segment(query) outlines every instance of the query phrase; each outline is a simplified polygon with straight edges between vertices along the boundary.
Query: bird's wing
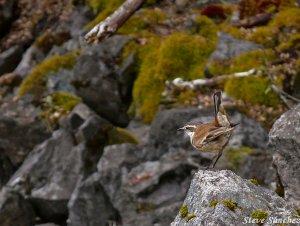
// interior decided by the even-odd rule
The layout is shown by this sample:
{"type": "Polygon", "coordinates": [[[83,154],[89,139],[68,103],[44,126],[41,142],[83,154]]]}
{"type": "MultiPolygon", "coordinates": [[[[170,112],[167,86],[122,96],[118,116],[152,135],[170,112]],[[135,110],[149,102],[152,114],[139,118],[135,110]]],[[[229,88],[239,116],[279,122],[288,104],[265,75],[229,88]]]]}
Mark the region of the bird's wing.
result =
{"type": "Polygon", "coordinates": [[[211,142],[216,139],[220,136],[225,134],[233,130],[235,128],[221,127],[214,127],[210,128],[206,136],[204,138],[203,136],[202,144],[205,144],[211,142]]]}

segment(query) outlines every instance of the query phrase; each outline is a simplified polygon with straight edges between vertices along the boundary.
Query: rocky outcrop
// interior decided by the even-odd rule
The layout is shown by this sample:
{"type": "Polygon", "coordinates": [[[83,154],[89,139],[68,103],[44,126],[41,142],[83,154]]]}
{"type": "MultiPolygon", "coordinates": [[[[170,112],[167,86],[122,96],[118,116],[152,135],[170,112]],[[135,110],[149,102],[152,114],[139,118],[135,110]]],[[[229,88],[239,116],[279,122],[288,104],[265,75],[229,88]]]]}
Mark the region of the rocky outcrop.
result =
{"type": "Polygon", "coordinates": [[[39,118],[40,111],[32,105],[21,101],[14,102],[10,96],[5,101],[9,104],[4,104],[0,105],[0,148],[1,152],[0,156],[1,168],[1,178],[0,187],[5,184],[14,171],[20,166],[30,151],[38,144],[42,142],[50,136],[50,132],[45,125],[39,118]]]}
{"type": "Polygon", "coordinates": [[[216,60],[220,60],[220,61],[224,60],[228,60],[241,54],[247,52],[257,49],[262,48],[262,46],[255,43],[243,40],[237,39],[228,34],[219,31],[218,36],[219,39],[218,44],[216,50],[214,51],[210,57],[210,61],[216,60]]]}
{"type": "Polygon", "coordinates": [[[269,137],[270,138],[269,142],[273,149],[273,155],[274,163],[276,167],[284,189],[284,197],[298,209],[300,206],[300,189],[299,191],[300,183],[300,161],[299,163],[300,155],[300,139],[299,141],[300,133],[300,105],[297,105],[295,108],[283,114],[274,124],[270,132],[269,137]]]}
{"type": "Polygon", "coordinates": [[[250,219],[259,220],[258,223],[262,223],[262,219],[265,223],[264,225],[275,225],[270,223],[270,220],[275,217],[285,219],[293,214],[297,213],[283,198],[279,197],[276,193],[261,187],[255,185],[248,181],[243,179],[232,172],[227,170],[217,171],[205,171],[199,170],[195,175],[193,179],[189,190],[181,208],[180,212],[172,223],[172,226],[192,225],[199,226],[203,225],[207,226],[214,225],[220,225],[224,226],[228,225],[241,225],[250,219]]]}
{"type": "Polygon", "coordinates": [[[0,75],[7,73],[12,72],[14,69],[18,64],[22,57],[23,52],[23,48],[20,46],[15,46],[13,47],[12,47],[7,50],[0,53],[0,75]]]}
{"type": "Polygon", "coordinates": [[[61,124],[61,129],[53,132],[52,137],[36,147],[26,159],[22,165],[7,184],[20,192],[29,199],[37,210],[41,218],[47,220],[54,222],[63,222],[68,216],[67,204],[80,176],[88,175],[96,169],[96,164],[103,151],[103,148],[107,141],[107,130],[112,127],[107,121],[94,114],[87,106],[80,104],[72,112],[61,124]]]}
{"type": "Polygon", "coordinates": [[[107,225],[107,223],[118,220],[118,213],[113,207],[102,186],[100,182],[100,178],[99,174],[95,173],[90,176],[86,179],[82,178],[76,187],[72,195],[68,205],[69,209],[69,214],[68,225],[73,226],[80,226],[84,225],[97,226],[103,226],[107,225]]]}
{"type": "Polygon", "coordinates": [[[34,212],[32,207],[30,203],[26,200],[18,193],[14,191],[9,188],[5,187],[0,192],[0,225],[3,226],[32,226],[34,221],[34,212]]]}

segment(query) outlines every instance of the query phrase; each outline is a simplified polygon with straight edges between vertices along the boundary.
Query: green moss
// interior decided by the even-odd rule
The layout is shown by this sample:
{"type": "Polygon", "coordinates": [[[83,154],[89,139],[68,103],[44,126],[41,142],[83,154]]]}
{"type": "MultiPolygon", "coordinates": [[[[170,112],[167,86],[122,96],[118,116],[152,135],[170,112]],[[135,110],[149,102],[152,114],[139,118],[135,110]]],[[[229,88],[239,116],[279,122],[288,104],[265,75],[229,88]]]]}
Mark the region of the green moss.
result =
{"type": "Polygon", "coordinates": [[[261,67],[267,62],[272,61],[276,56],[274,51],[270,49],[266,50],[258,49],[256,50],[250,51],[242,54],[227,61],[214,61],[210,63],[209,68],[211,72],[215,75],[220,75],[229,74],[246,71],[255,68],[257,69],[261,67]]]}
{"type": "Polygon", "coordinates": [[[114,12],[118,7],[122,5],[124,1],[122,0],[88,0],[88,3],[91,8],[94,12],[95,13],[99,12],[99,14],[90,22],[85,26],[85,29],[90,29],[103,20],[108,16],[114,12]]]}
{"type": "Polygon", "coordinates": [[[41,116],[42,118],[46,119],[50,127],[53,128],[55,127],[59,119],[70,112],[77,105],[81,102],[81,98],[78,97],[73,94],[65,92],[55,92],[51,94],[50,94],[44,98],[43,109],[41,116]]]}
{"type": "Polygon", "coordinates": [[[266,220],[268,217],[268,212],[264,211],[260,209],[258,210],[256,210],[251,213],[251,218],[256,219],[262,220],[266,220]]]}
{"type": "Polygon", "coordinates": [[[209,207],[214,207],[220,202],[217,200],[212,200],[209,205],[209,207]]]}
{"type": "Polygon", "coordinates": [[[115,144],[129,143],[138,144],[139,142],[127,129],[119,128],[120,127],[115,127],[115,128],[109,131],[108,135],[109,139],[109,143],[110,145],[115,144]]]}
{"type": "Polygon", "coordinates": [[[251,104],[261,104],[269,106],[274,106],[279,104],[280,100],[278,96],[270,89],[270,82],[268,77],[256,76],[248,76],[243,78],[237,78],[229,79],[225,84],[224,90],[228,95],[251,104]]]}
{"type": "Polygon", "coordinates": [[[300,208],[299,208],[297,209],[296,210],[297,214],[300,215],[300,208]]]}
{"type": "Polygon", "coordinates": [[[194,214],[189,214],[186,219],[186,221],[187,223],[194,218],[198,216],[194,214]]]}
{"type": "Polygon", "coordinates": [[[241,29],[237,28],[227,24],[221,23],[223,24],[220,24],[218,28],[219,28],[219,30],[225,33],[227,33],[238,39],[243,39],[244,37],[243,33],[242,33],[241,29]]]}
{"type": "Polygon", "coordinates": [[[136,211],[139,213],[149,212],[150,211],[154,211],[157,207],[154,203],[146,202],[139,202],[135,204],[136,211]]]}
{"type": "Polygon", "coordinates": [[[222,202],[226,207],[232,211],[234,211],[237,206],[237,203],[235,202],[233,202],[229,200],[222,200],[222,202]]]}
{"type": "Polygon", "coordinates": [[[142,9],[135,14],[127,21],[125,23],[119,30],[118,33],[137,35],[141,35],[146,36],[151,35],[151,28],[161,23],[166,19],[166,15],[159,9],[155,8],[154,9],[150,8],[151,9],[142,9]]]}
{"type": "Polygon", "coordinates": [[[167,80],[171,80],[177,77],[181,77],[185,80],[189,80],[203,77],[203,72],[205,64],[209,56],[214,49],[216,45],[209,42],[202,36],[195,36],[182,33],[175,33],[165,38],[160,41],[156,39],[156,41],[149,44],[149,45],[139,58],[142,59],[137,80],[135,82],[133,92],[133,106],[136,111],[136,115],[142,118],[145,123],[150,123],[158,108],[162,93],[164,89],[164,82],[167,80]]]}
{"type": "Polygon", "coordinates": [[[251,154],[255,154],[256,152],[252,149],[248,147],[241,147],[239,148],[231,148],[227,151],[225,153],[226,158],[229,160],[232,165],[233,170],[237,170],[241,162],[246,156],[246,155],[251,154]]]}
{"type": "Polygon", "coordinates": [[[185,218],[188,214],[188,209],[187,205],[183,205],[180,209],[180,216],[181,218],[185,218]]]}
{"type": "Polygon", "coordinates": [[[280,51],[291,50],[291,49],[294,50],[300,50],[300,33],[295,33],[297,34],[292,34],[286,42],[281,43],[278,47],[278,48],[280,51]]]}
{"type": "Polygon", "coordinates": [[[213,43],[214,46],[217,41],[217,31],[218,29],[214,22],[209,18],[205,16],[199,16],[193,21],[195,22],[197,26],[194,28],[192,32],[195,34],[197,34],[207,38],[209,41],[213,43]]]}
{"type": "Polygon", "coordinates": [[[276,37],[277,32],[278,34],[278,30],[276,27],[270,26],[265,26],[261,27],[255,28],[255,30],[247,36],[247,40],[255,42],[263,45],[270,48],[276,46],[278,41],[276,37]]]}
{"type": "Polygon", "coordinates": [[[249,179],[250,182],[255,185],[258,186],[259,184],[257,180],[258,179],[249,179]]]}
{"type": "Polygon", "coordinates": [[[34,45],[36,46],[45,53],[46,53],[55,45],[60,45],[70,38],[70,34],[66,32],[55,32],[57,33],[50,32],[46,32],[41,35],[35,40],[34,45]]]}
{"type": "Polygon", "coordinates": [[[28,76],[24,79],[19,88],[18,93],[18,97],[21,97],[28,93],[33,95],[35,99],[40,99],[42,94],[45,90],[45,84],[49,73],[52,72],[56,72],[60,70],[62,68],[70,69],[75,65],[76,61],[77,54],[73,52],[62,55],[56,55],[49,58],[48,58],[41,63],[36,66],[28,76]]]}

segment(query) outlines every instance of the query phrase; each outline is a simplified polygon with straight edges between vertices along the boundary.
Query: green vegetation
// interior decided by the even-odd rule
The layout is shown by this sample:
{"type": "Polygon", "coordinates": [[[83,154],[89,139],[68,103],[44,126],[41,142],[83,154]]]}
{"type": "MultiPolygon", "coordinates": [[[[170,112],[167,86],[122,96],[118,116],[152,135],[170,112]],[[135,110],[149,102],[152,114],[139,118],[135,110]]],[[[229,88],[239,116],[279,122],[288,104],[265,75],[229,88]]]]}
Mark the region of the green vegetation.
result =
{"type": "Polygon", "coordinates": [[[255,30],[246,37],[247,39],[261,44],[267,47],[274,47],[279,44],[283,44],[292,38],[291,37],[300,32],[300,9],[292,7],[293,8],[285,8],[281,11],[275,15],[268,25],[253,29],[255,30]]]}
{"type": "Polygon", "coordinates": [[[215,75],[220,75],[229,74],[246,71],[254,68],[257,69],[261,68],[266,62],[270,62],[271,60],[275,59],[275,52],[270,49],[266,50],[258,49],[257,50],[253,50],[242,54],[227,61],[214,61],[210,63],[209,68],[211,72],[215,75]]]}
{"type": "Polygon", "coordinates": [[[186,221],[187,223],[194,218],[198,216],[194,214],[189,214],[186,219],[186,221]]]}
{"type": "Polygon", "coordinates": [[[53,128],[55,127],[59,119],[70,112],[75,106],[81,102],[81,99],[73,94],[65,92],[56,92],[51,94],[50,94],[44,98],[43,111],[40,116],[45,119],[46,119],[50,127],[53,128]]]}
{"type": "Polygon", "coordinates": [[[189,80],[203,77],[203,72],[206,61],[215,47],[215,43],[208,42],[203,36],[190,35],[182,33],[175,33],[161,40],[155,39],[155,41],[150,43],[143,51],[140,56],[141,62],[139,69],[138,77],[134,84],[133,95],[133,107],[136,111],[137,116],[141,117],[145,123],[150,123],[158,108],[162,93],[164,89],[164,82],[167,80],[171,80],[177,77],[180,77],[186,80],[189,80]]]}
{"type": "Polygon", "coordinates": [[[271,90],[270,86],[270,82],[268,77],[258,76],[249,76],[242,78],[233,78],[228,80],[225,84],[224,90],[228,95],[252,104],[261,104],[269,106],[274,106],[279,104],[280,100],[278,96],[271,90]]]}
{"type": "Polygon", "coordinates": [[[265,220],[268,218],[268,212],[264,211],[260,209],[258,210],[256,210],[251,213],[251,217],[254,219],[265,220]]]}
{"type": "Polygon", "coordinates": [[[36,66],[32,71],[23,81],[19,88],[18,93],[18,97],[21,97],[28,93],[33,95],[33,97],[38,101],[41,97],[46,88],[45,89],[45,84],[48,76],[50,72],[56,72],[60,70],[62,68],[71,69],[74,65],[76,62],[77,53],[71,52],[64,55],[56,55],[48,58],[36,66]]]}
{"type": "Polygon", "coordinates": [[[235,202],[233,202],[229,200],[222,200],[222,202],[226,207],[232,211],[234,211],[237,206],[237,203],[235,202]]]}
{"type": "Polygon", "coordinates": [[[257,180],[258,179],[249,179],[250,182],[255,185],[258,186],[259,184],[257,180]]]}
{"type": "Polygon", "coordinates": [[[217,200],[212,200],[210,204],[209,203],[209,207],[214,207],[220,202],[217,200]]]}
{"type": "Polygon", "coordinates": [[[121,128],[117,127],[114,127],[113,129],[108,132],[109,141],[108,141],[110,145],[115,144],[130,143],[137,144],[140,142],[126,129],[121,128]]]}
{"type": "Polygon", "coordinates": [[[297,213],[300,217],[300,208],[299,208],[297,209],[296,210],[297,213]]]}
{"type": "Polygon", "coordinates": [[[180,210],[180,216],[181,218],[185,218],[188,214],[188,209],[187,205],[183,205],[180,210]]]}
{"type": "Polygon", "coordinates": [[[137,35],[135,34],[151,35],[151,27],[153,27],[161,23],[166,19],[166,15],[160,10],[159,9],[155,9],[149,8],[151,9],[142,9],[134,15],[120,28],[118,32],[124,34],[130,34],[137,35]]]}
{"type": "Polygon", "coordinates": [[[237,170],[241,162],[246,156],[248,154],[255,154],[256,152],[252,149],[248,147],[241,147],[239,148],[231,148],[227,151],[225,153],[226,158],[231,162],[233,170],[237,170]]]}

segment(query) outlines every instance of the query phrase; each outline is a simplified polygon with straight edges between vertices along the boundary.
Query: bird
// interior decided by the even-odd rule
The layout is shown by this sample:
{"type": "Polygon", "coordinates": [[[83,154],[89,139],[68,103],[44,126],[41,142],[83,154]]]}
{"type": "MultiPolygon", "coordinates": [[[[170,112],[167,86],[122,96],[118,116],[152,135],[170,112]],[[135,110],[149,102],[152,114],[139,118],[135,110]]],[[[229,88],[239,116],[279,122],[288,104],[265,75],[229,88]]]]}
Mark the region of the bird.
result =
{"type": "Polygon", "coordinates": [[[238,123],[234,124],[229,121],[229,118],[222,104],[221,100],[222,92],[217,90],[213,95],[214,105],[214,119],[207,123],[203,123],[199,121],[193,121],[186,124],[177,130],[183,130],[190,138],[191,145],[196,149],[202,152],[206,152],[216,154],[212,160],[212,162],[206,169],[210,168],[214,168],[217,162],[221,156],[225,147],[228,143],[233,132],[238,123]]]}

